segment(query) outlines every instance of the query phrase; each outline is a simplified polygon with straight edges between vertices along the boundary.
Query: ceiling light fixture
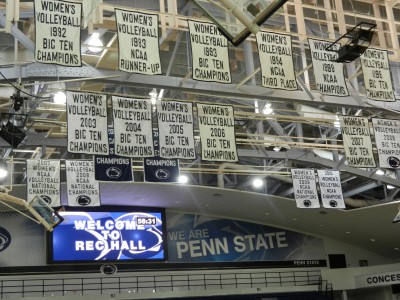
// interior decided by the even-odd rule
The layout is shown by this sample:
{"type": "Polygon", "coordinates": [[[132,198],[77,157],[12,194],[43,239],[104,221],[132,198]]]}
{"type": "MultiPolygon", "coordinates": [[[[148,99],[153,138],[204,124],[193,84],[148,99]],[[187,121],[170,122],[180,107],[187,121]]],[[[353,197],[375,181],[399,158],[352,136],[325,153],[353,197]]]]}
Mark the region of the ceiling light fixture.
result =
{"type": "Polygon", "coordinates": [[[379,169],[376,171],[377,176],[378,175],[384,175],[385,173],[383,170],[379,169]]]}
{"type": "Polygon", "coordinates": [[[189,178],[185,175],[180,175],[178,178],[178,182],[182,184],[184,184],[188,182],[189,180],[189,178]]]}
{"type": "Polygon", "coordinates": [[[7,175],[8,174],[7,170],[3,167],[1,167],[0,170],[0,179],[4,179],[7,175]]]}
{"type": "Polygon", "coordinates": [[[254,179],[252,183],[253,187],[258,188],[262,187],[263,185],[263,180],[259,179],[261,178],[258,178],[254,179]]]}
{"type": "Polygon", "coordinates": [[[390,190],[395,188],[395,186],[389,185],[385,186],[388,187],[386,188],[390,190]]]}
{"type": "Polygon", "coordinates": [[[273,113],[274,111],[272,107],[271,108],[271,103],[266,103],[264,107],[262,112],[263,112],[264,115],[269,115],[273,113]]]}
{"type": "Polygon", "coordinates": [[[65,92],[61,91],[60,91],[56,93],[53,98],[53,102],[57,104],[65,104],[66,102],[66,96],[65,92]]]}
{"type": "Polygon", "coordinates": [[[89,39],[87,40],[88,48],[89,51],[94,54],[100,53],[103,49],[103,42],[100,40],[98,32],[93,32],[93,33],[89,39]]]}
{"type": "Polygon", "coordinates": [[[340,128],[341,127],[340,123],[339,118],[340,117],[336,116],[336,120],[334,122],[334,127],[336,128],[340,128]]]}
{"type": "Polygon", "coordinates": [[[156,89],[154,87],[151,92],[150,91],[149,95],[151,98],[151,102],[154,106],[156,103],[158,94],[156,89]]]}

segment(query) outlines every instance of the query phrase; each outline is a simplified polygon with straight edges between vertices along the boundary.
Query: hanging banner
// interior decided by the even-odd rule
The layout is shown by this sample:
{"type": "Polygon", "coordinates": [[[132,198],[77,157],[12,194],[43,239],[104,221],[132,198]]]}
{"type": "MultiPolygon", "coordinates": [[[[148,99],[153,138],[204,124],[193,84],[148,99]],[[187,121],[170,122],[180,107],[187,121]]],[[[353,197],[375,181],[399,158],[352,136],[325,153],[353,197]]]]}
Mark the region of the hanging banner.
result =
{"type": "Polygon", "coordinates": [[[78,3],[64,1],[42,0],[35,0],[34,4],[35,16],[35,60],[41,63],[54,64],[66,66],[81,66],[81,38],[80,34],[81,26],[81,18],[82,4],[78,3]]]}
{"type": "MultiPolygon", "coordinates": [[[[319,40],[308,39],[309,46],[311,51],[312,61],[316,86],[316,90],[322,94],[334,96],[347,96],[349,95],[344,76],[343,64],[339,63],[333,62],[338,56],[337,52],[324,50],[332,43],[319,40]]],[[[338,43],[332,46],[333,50],[337,50],[342,46],[338,43]]]]}
{"type": "Polygon", "coordinates": [[[108,126],[108,134],[110,149],[110,154],[107,156],[94,156],[95,180],[100,181],[133,181],[132,166],[131,158],[126,158],[114,155],[114,131],[113,126],[108,126]]]}
{"type": "Polygon", "coordinates": [[[257,45],[261,69],[262,81],[262,86],[269,88],[285,90],[297,90],[298,87],[295,75],[292,52],[292,40],[290,35],[285,35],[259,31],[256,35],[257,45]]]}
{"type": "Polygon", "coordinates": [[[156,104],[158,121],[159,143],[160,143],[159,150],[159,156],[165,158],[194,159],[196,158],[193,131],[193,112],[192,103],[179,102],[173,101],[158,101],[156,104]]]}
{"type": "Polygon", "coordinates": [[[345,208],[345,205],[341,185],[340,173],[336,170],[317,170],[318,177],[319,181],[320,191],[323,207],[328,208],[345,208]]]}
{"type": "Polygon", "coordinates": [[[150,99],[135,99],[116,96],[112,96],[113,118],[115,141],[115,154],[119,156],[130,157],[150,157],[154,156],[154,151],[152,129],[152,105],[150,99]]]}
{"type": "Polygon", "coordinates": [[[383,168],[400,168],[400,120],[394,120],[373,118],[372,120],[373,128],[375,136],[376,145],[378,152],[379,162],[379,166],[383,168]]]}
{"type": "Polygon", "coordinates": [[[361,64],[364,78],[364,82],[366,90],[366,96],[370,99],[380,101],[396,101],[393,89],[388,57],[388,52],[385,50],[380,50],[368,48],[361,56],[361,64]]]}
{"type": "Polygon", "coordinates": [[[36,196],[40,196],[47,204],[53,207],[61,206],[60,197],[60,160],[42,160],[26,159],[27,181],[27,202],[30,203],[36,196]]]}
{"type": "Polygon", "coordinates": [[[373,156],[372,145],[369,128],[368,118],[364,117],[339,116],[340,123],[343,140],[344,148],[348,164],[354,167],[376,167],[375,161],[373,156]]]}
{"type": "Polygon", "coordinates": [[[109,148],[107,132],[107,108],[106,95],[66,91],[67,103],[67,115],[68,137],[68,152],[89,154],[108,155],[109,153],[109,148]]]}
{"type": "Polygon", "coordinates": [[[233,268],[235,263],[243,262],[248,263],[253,262],[259,265],[265,262],[271,262],[271,267],[321,267],[326,266],[324,243],[323,239],[285,229],[236,220],[189,214],[167,212],[167,225],[168,263],[204,263],[209,262],[229,264],[233,268]]]}
{"type": "Polygon", "coordinates": [[[291,174],[292,174],[294,194],[296,202],[296,206],[299,208],[318,208],[320,207],[318,195],[317,191],[315,174],[314,170],[306,169],[291,169],[291,174]]]}
{"type": "Polygon", "coordinates": [[[159,136],[158,131],[154,130],[153,132],[153,136],[155,155],[154,157],[144,159],[144,181],[149,182],[177,182],[180,174],[179,169],[179,159],[167,159],[159,157],[159,136]]]}
{"type": "Polygon", "coordinates": [[[132,73],[136,73],[149,75],[162,74],[159,49],[158,18],[158,14],[147,14],[117,9],[115,9],[117,32],[118,36],[119,52],[118,64],[119,70],[132,73]]]}
{"type": "Polygon", "coordinates": [[[68,206],[100,206],[99,187],[99,182],[95,181],[94,166],[94,162],[87,160],[65,160],[66,167],[67,187],[67,196],[68,206]]]}
{"type": "Polygon", "coordinates": [[[234,162],[238,161],[238,158],[236,146],[234,120],[234,111],[232,106],[226,106],[202,104],[197,104],[197,110],[201,144],[202,160],[211,161],[217,161],[234,162]]]}
{"type": "Polygon", "coordinates": [[[195,80],[211,82],[228,83],[232,82],[229,57],[228,44],[227,40],[218,30],[217,26],[209,23],[193,22],[195,21],[188,21],[192,58],[192,78],[195,80]]]}

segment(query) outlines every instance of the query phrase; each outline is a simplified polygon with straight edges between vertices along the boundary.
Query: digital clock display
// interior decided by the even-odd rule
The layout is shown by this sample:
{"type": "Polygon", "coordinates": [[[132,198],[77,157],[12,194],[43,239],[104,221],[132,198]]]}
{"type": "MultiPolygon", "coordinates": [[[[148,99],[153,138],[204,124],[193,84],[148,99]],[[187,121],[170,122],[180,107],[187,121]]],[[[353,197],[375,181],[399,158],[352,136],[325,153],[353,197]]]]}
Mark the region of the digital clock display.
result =
{"type": "Polygon", "coordinates": [[[163,209],[148,209],[134,207],[131,211],[129,207],[113,207],[112,208],[103,207],[81,210],[76,208],[72,211],[64,211],[59,213],[65,219],[49,234],[48,243],[49,263],[66,262],[131,261],[166,260],[165,213],[163,209]]]}
{"type": "Polygon", "coordinates": [[[153,217],[138,217],[136,220],[137,224],[140,225],[156,225],[157,223],[157,219],[153,217]]]}

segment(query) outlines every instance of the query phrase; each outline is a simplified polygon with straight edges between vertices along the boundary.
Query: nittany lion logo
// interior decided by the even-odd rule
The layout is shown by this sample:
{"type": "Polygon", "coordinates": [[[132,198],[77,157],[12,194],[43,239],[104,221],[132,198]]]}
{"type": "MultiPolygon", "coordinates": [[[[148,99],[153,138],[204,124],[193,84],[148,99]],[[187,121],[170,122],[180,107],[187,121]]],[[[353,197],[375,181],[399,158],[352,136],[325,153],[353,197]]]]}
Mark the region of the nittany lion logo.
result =
{"type": "Polygon", "coordinates": [[[307,207],[311,207],[312,203],[310,200],[304,200],[303,203],[304,206],[307,207]]]}
{"type": "Polygon", "coordinates": [[[46,195],[42,195],[40,196],[43,201],[50,205],[52,201],[51,197],[50,197],[46,195]]]}
{"type": "Polygon", "coordinates": [[[388,163],[392,168],[396,168],[400,166],[400,161],[397,157],[391,156],[392,157],[388,157],[387,161],[388,163]]]}
{"type": "Polygon", "coordinates": [[[11,242],[11,236],[9,232],[5,229],[2,227],[0,227],[0,252],[1,252],[8,248],[11,242]]]}
{"type": "Polygon", "coordinates": [[[333,200],[330,200],[329,203],[330,206],[333,207],[337,207],[338,204],[337,201],[333,200]]]}
{"type": "Polygon", "coordinates": [[[106,175],[110,178],[117,178],[121,177],[122,173],[121,169],[120,169],[116,167],[109,167],[106,171],[106,175]]]}
{"type": "Polygon", "coordinates": [[[82,206],[86,206],[90,204],[91,202],[91,198],[89,196],[83,195],[81,195],[76,198],[77,203],[82,206]]]}
{"type": "Polygon", "coordinates": [[[155,176],[159,179],[168,179],[170,176],[170,174],[168,170],[162,169],[157,169],[155,173],[155,176]]]}

